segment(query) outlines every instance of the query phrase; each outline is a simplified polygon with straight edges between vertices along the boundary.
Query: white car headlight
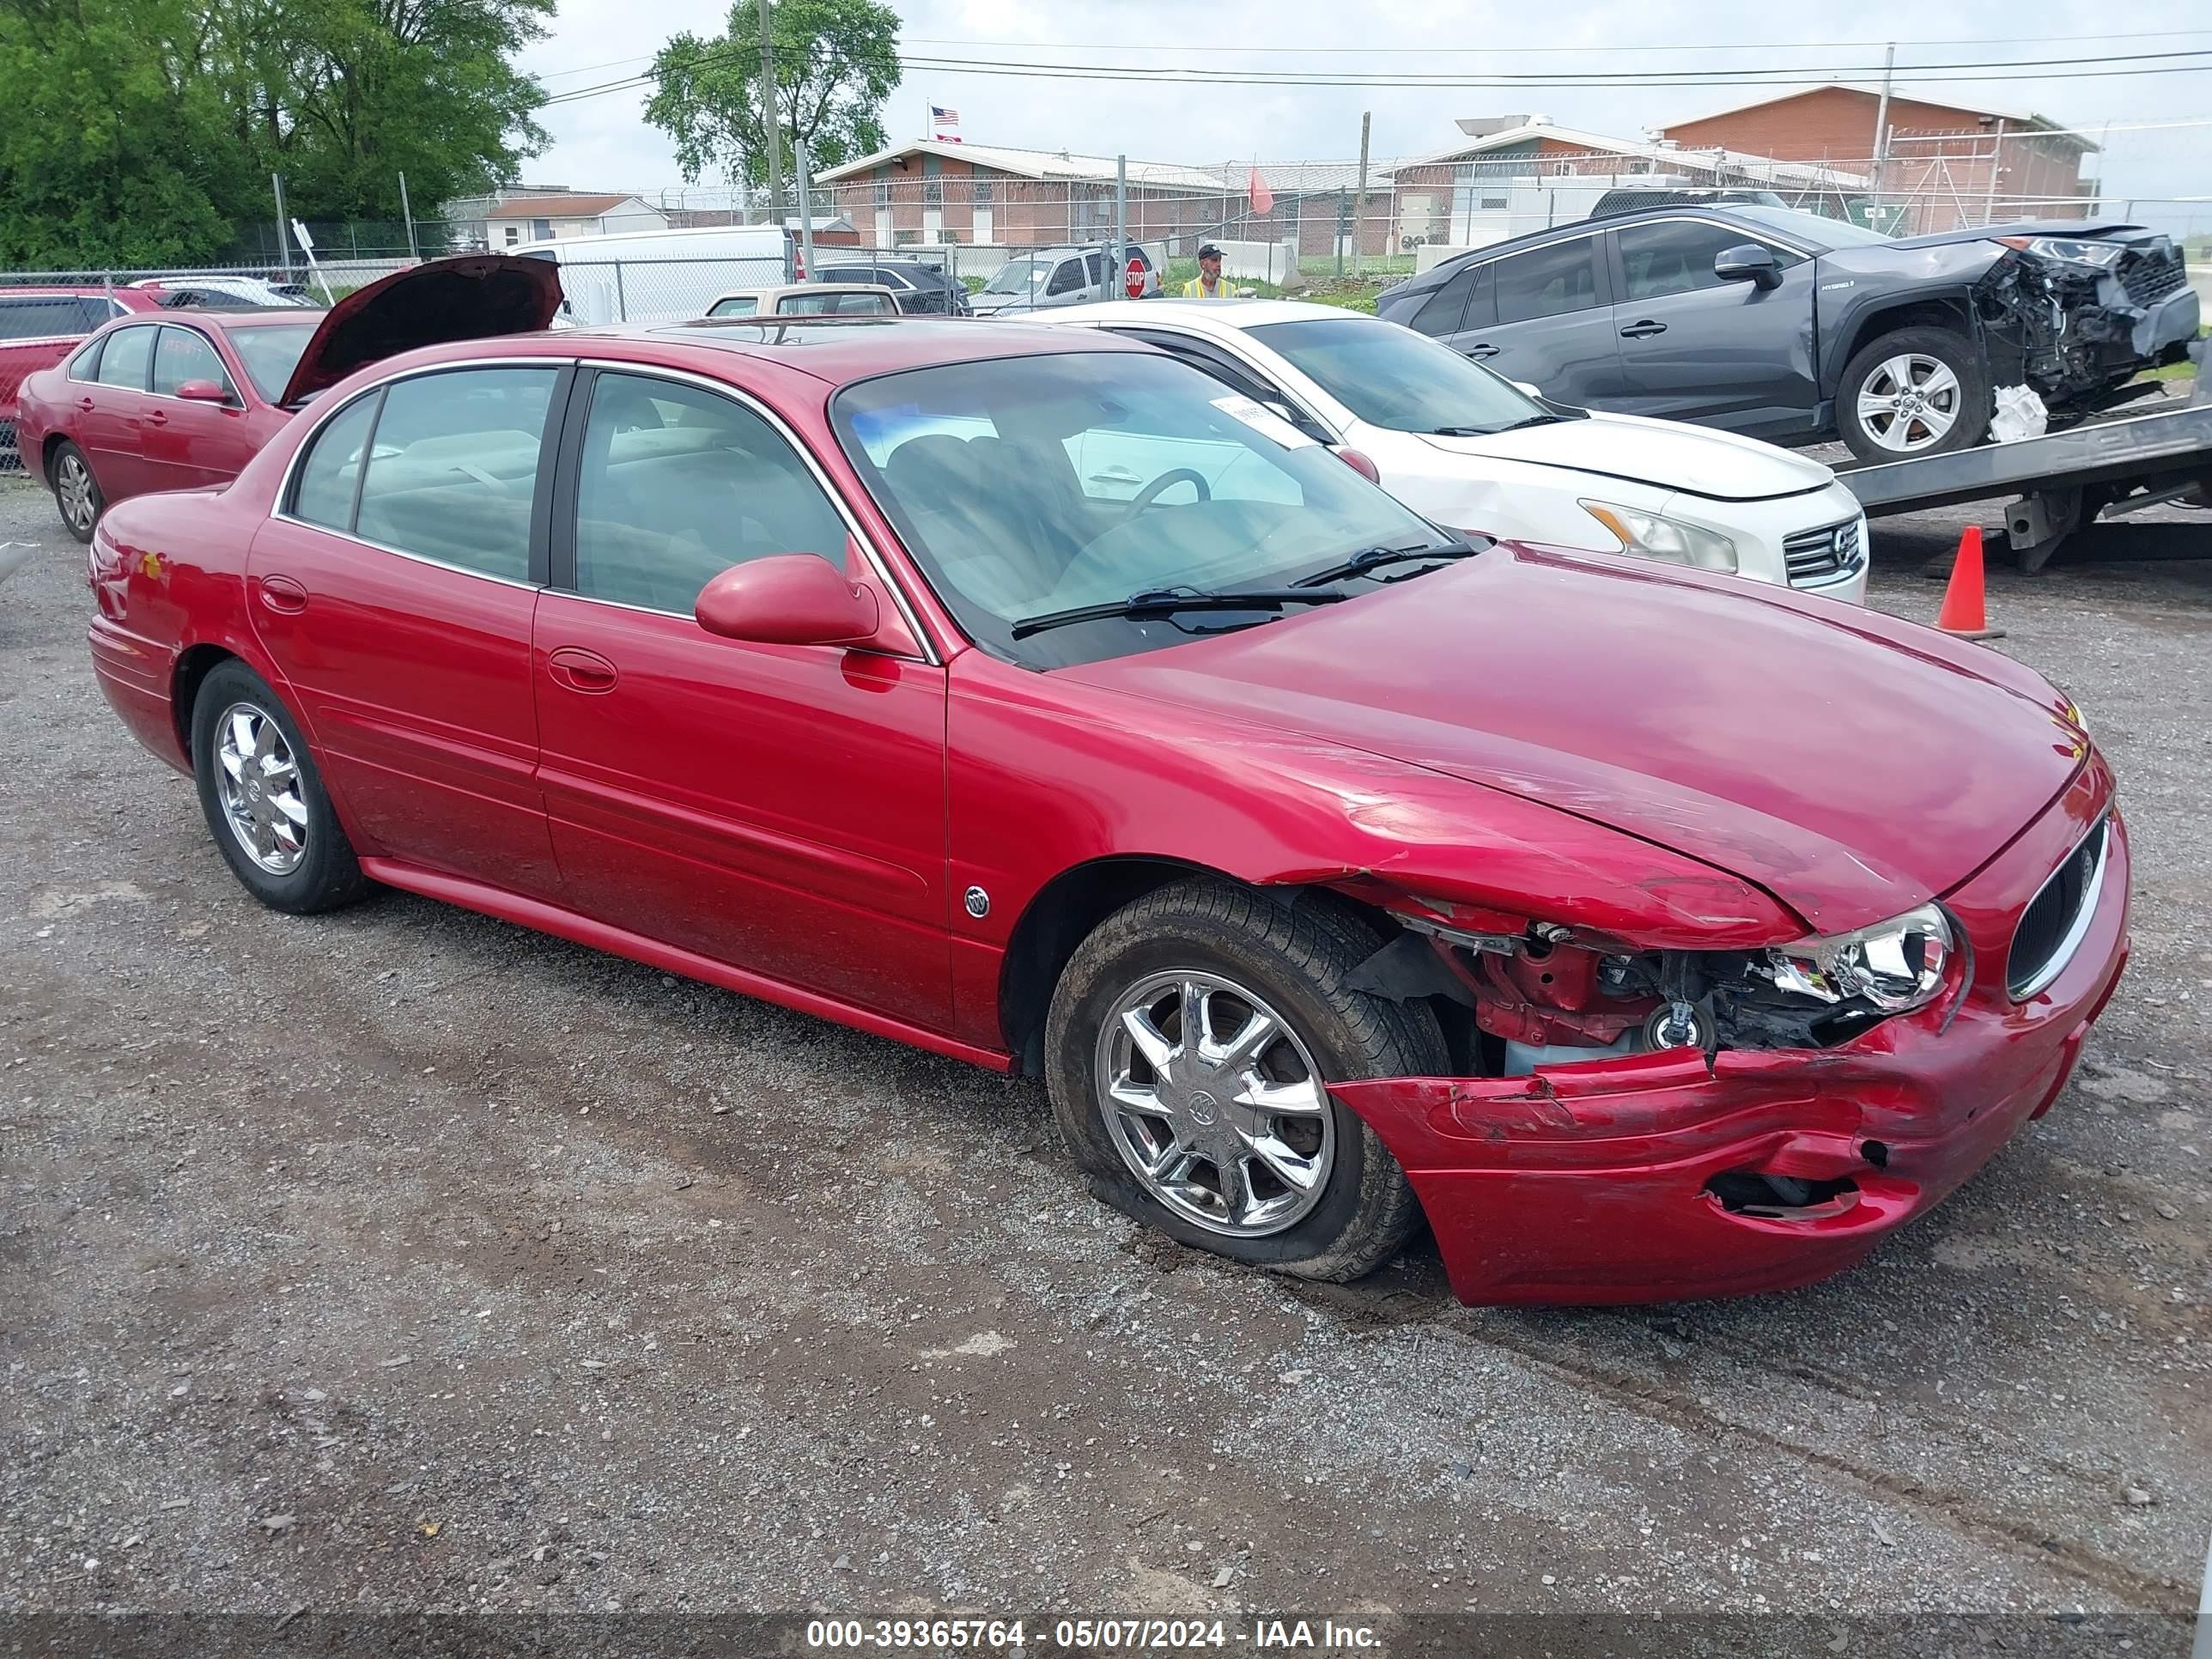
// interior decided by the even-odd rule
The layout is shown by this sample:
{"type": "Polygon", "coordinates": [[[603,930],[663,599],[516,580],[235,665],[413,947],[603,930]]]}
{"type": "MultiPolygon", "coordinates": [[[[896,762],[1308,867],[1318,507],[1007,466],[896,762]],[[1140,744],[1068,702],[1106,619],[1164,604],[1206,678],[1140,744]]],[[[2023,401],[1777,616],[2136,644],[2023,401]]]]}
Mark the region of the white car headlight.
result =
{"type": "Polygon", "coordinates": [[[1732,574],[1738,570],[1737,551],[1731,538],[1700,526],[1606,502],[1583,500],[1579,504],[1621,542],[1621,552],[1705,570],[1732,574]]]}
{"type": "Polygon", "coordinates": [[[1769,951],[1765,963],[1753,968],[1781,989],[1831,1004],[1857,997],[1887,1013],[1906,1012],[1925,1006],[1940,995],[1956,941],[1942,907],[1930,903],[1883,923],[1838,935],[1807,939],[1769,951]]]}

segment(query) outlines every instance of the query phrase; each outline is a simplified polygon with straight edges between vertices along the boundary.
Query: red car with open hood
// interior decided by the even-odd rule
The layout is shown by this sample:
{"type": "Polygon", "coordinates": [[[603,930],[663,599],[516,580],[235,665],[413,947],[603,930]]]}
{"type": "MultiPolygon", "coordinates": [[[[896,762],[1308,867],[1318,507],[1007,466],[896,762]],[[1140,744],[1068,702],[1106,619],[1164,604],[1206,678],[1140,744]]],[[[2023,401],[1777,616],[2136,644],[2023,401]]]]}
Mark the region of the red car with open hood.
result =
{"type": "Polygon", "coordinates": [[[409,353],[334,384],[220,492],[150,497],[112,510],[91,548],[92,653],[106,695],[148,748],[191,775],[222,856],[263,902],[301,913],[345,903],[376,883],[431,896],[996,1069],[1039,1075],[1072,1155],[1099,1197],[1195,1246],[1309,1277],[1352,1278],[1388,1260],[1425,1217],[1468,1301],[1613,1301],[1751,1292],[1832,1273],[1949,1193],[2059,1092],[2126,957],[2129,849],[2108,769],[2066,697],[2004,657],[1854,608],[1688,572],[1455,538],[1425,523],[1261,408],[1166,355],[1107,337],[986,323],[848,319],[533,334],[409,353]]]}
{"type": "MultiPolygon", "coordinates": [[[[23,466],[52,489],[64,526],[84,541],[107,504],[143,493],[228,483],[323,384],[377,357],[415,345],[544,327],[561,300],[556,270],[521,269],[539,263],[474,257],[445,260],[404,270],[359,289],[325,313],[294,306],[233,309],[144,309],[103,326],[74,352],[23,379],[15,419],[23,466]],[[312,362],[324,378],[301,377],[298,366],[312,362]]],[[[133,306],[156,307],[158,292],[137,288],[115,290],[133,306]]]]}

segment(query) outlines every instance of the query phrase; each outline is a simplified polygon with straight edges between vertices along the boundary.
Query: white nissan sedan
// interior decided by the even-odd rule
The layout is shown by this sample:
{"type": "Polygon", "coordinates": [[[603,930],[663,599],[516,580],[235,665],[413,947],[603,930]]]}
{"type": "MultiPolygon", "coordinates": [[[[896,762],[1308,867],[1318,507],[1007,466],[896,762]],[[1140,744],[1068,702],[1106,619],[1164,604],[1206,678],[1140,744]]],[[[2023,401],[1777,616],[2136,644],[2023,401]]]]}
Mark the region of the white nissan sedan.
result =
{"type": "MultiPolygon", "coordinates": [[[[1097,304],[1035,314],[1040,325],[1101,328],[1150,343],[1196,365],[1365,473],[1407,505],[1438,525],[1501,538],[1649,558],[1784,585],[1851,603],[1863,603],[1868,566],[1867,529],[1861,505],[1827,466],[1770,444],[1692,425],[1556,405],[1403,325],[1322,305],[1283,301],[1154,300],[1097,304]]],[[[1102,495],[1124,483],[1132,495],[1143,480],[1134,470],[1117,481],[1109,456],[1084,482],[1102,495]]]]}

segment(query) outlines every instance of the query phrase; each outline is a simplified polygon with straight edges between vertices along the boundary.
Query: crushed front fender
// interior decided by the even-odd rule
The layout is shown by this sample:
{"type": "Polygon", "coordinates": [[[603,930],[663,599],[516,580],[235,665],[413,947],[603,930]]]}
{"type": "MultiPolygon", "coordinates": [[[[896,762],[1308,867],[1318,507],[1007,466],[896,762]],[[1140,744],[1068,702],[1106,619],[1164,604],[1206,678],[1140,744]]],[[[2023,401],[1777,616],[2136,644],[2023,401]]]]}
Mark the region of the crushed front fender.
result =
{"type": "Polygon", "coordinates": [[[2108,875],[2079,945],[2055,980],[2031,1000],[2014,1003],[2005,988],[2005,957],[2021,910],[2063,857],[2079,823],[2057,811],[1951,896],[1975,944],[1976,969],[1958,1005],[1892,1019],[1832,1049],[1659,1052],[1552,1067],[1516,1078],[1401,1078],[1332,1085],[1332,1095],[1368,1123],[1407,1171],[1429,1218],[1455,1294],[1468,1304],[1640,1302],[1738,1295],[1806,1284],[1855,1264],[1890,1232],[1939,1203],[2063,1091],[2090,1028],[2117,987],[2127,956],[2127,850],[2124,827],[2113,818],[2108,875]],[[1743,1206],[1730,1182],[1778,1175],[1818,1200],[1796,1206],[1743,1206]]]}

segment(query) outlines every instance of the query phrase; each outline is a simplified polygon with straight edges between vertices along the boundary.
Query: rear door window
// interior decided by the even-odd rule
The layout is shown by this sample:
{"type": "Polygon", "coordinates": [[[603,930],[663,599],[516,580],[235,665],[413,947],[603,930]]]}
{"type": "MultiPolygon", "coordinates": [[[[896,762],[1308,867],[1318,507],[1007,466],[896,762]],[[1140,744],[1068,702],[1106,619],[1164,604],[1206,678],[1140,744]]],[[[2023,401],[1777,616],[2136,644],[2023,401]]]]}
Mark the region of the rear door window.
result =
{"type": "Polygon", "coordinates": [[[149,325],[122,328],[109,335],[98,367],[99,383],[111,386],[143,391],[147,387],[157,328],[149,325]]]}
{"type": "Polygon", "coordinates": [[[295,517],[329,529],[349,534],[361,461],[366,451],[382,393],[372,392],[359,398],[330,420],[319,432],[296,478],[292,511],[295,517]]]}
{"type": "Polygon", "coordinates": [[[1493,264],[1498,323],[1504,325],[1595,308],[1600,303],[1595,258],[1595,238],[1583,237],[1510,256],[1493,264]]]}
{"type": "Polygon", "coordinates": [[[1485,268],[1471,264],[1455,273],[1444,285],[1434,292],[1410,319],[1409,325],[1418,331],[1433,337],[1446,337],[1460,331],[1468,300],[1485,268]]]}
{"type": "Polygon", "coordinates": [[[544,429],[558,369],[498,368],[434,373],[396,383],[386,388],[360,493],[355,532],[363,539],[477,574],[520,582],[530,579],[530,526],[544,429]]]}

